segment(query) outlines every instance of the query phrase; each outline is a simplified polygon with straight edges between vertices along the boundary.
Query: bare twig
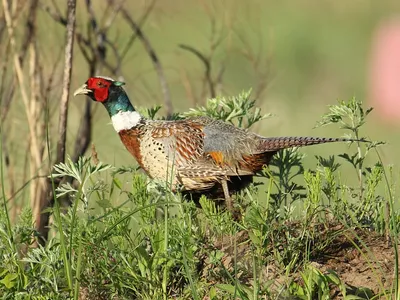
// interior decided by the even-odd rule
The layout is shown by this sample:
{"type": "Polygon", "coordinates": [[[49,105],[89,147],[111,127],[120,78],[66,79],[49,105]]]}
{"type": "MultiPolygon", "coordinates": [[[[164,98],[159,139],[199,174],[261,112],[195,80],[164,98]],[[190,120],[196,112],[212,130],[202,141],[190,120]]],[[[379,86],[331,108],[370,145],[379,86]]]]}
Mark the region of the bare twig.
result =
{"type": "Polygon", "coordinates": [[[212,78],[211,71],[211,67],[210,58],[205,57],[201,52],[194,48],[190,46],[182,44],[180,44],[179,47],[192,53],[197,57],[198,57],[205,67],[205,78],[208,84],[211,98],[215,98],[216,97],[215,86],[212,78]]]}
{"type": "Polygon", "coordinates": [[[202,84],[203,84],[202,90],[200,96],[201,99],[208,97],[214,98],[221,88],[223,75],[225,69],[224,62],[220,62],[220,69],[218,73],[213,75],[214,71],[214,67],[212,63],[214,55],[217,49],[228,35],[224,34],[223,25],[221,25],[220,16],[216,13],[212,2],[199,0],[200,5],[202,6],[204,11],[209,17],[210,28],[209,49],[206,55],[192,46],[181,44],[179,47],[195,55],[205,67],[205,71],[202,84]]]}
{"type": "MultiPolygon", "coordinates": [[[[155,5],[156,1],[157,0],[153,0],[150,4],[141,18],[137,23],[139,27],[142,27],[145,22],[153,9],[155,5]]],[[[129,50],[130,48],[131,50],[132,45],[138,36],[137,35],[135,31],[131,36],[128,42],[124,48],[121,52],[121,58],[124,59],[129,50]]],[[[113,2],[114,1],[110,0],[109,2],[113,2]]]]}
{"type": "Polygon", "coordinates": [[[105,34],[114,22],[121,8],[122,8],[125,1],[126,0],[121,0],[116,5],[112,5],[114,4],[114,1],[108,1],[108,5],[106,10],[104,11],[103,18],[107,16],[107,20],[105,22],[104,20],[104,25],[103,25],[102,30],[105,34]]]}
{"type": "Polygon", "coordinates": [[[63,17],[59,11],[56,11],[52,10],[50,6],[43,4],[45,3],[40,3],[41,8],[49,14],[53,19],[54,20],[59,23],[65,26],[67,25],[67,19],[63,17]]]}
{"type": "Polygon", "coordinates": [[[27,21],[26,22],[26,26],[27,30],[25,31],[25,35],[24,40],[22,43],[20,57],[21,61],[25,57],[25,53],[28,49],[28,45],[31,44],[31,40],[36,36],[34,34],[35,26],[36,10],[38,6],[38,0],[32,0],[30,4],[27,21]]]}
{"type": "Polygon", "coordinates": [[[88,26],[89,30],[93,30],[93,34],[88,34],[89,37],[94,37],[96,41],[89,44],[96,44],[97,46],[95,49],[95,53],[97,57],[98,60],[102,62],[105,60],[106,54],[105,39],[106,39],[105,35],[99,28],[97,20],[94,13],[91,0],[86,0],[85,3],[86,3],[87,11],[89,15],[89,25],[91,26],[88,26]]]}
{"type": "Polygon", "coordinates": [[[168,117],[172,116],[173,112],[173,108],[167,83],[161,63],[158,58],[153,47],[148,39],[144,34],[141,28],[133,19],[126,10],[125,8],[122,8],[121,11],[123,18],[126,20],[143,44],[145,49],[151,60],[157,73],[161,87],[162,92],[164,97],[164,101],[167,114],[168,117]]]}
{"type": "Polygon", "coordinates": [[[225,70],[225,64],[222,64],[218,73],[215,80],[214,81],[214,85],[216,92],[217,93],[222,90],[223,84],[223,77],[225,70]]]}
{"type": "MultiPolygon", "coordinates": [[[[105,60],[106,53],[106,49],[105,45],[112,43],[108,41],[106,36],[107,30],[98,27],[97,19],[95,18],[94,11],[91,7],[91,0],[86,0],[86,4],[89,16],[89,25],[88,39],[79,31],[75,30],[75,34],[77,39],[78,45],[85,59],[89,65],[89,69],[93,71],[95,70],[94,66],[99,67],[98,63],[101,62],[101,66],[104,66],[111,74],[115,75],[120,68],[121,60],[117,54],[117,62],[115,67],[105,60]]],[[[42,9],[48,13],[51,18],[61,25],[66,26],[67,22],[66,18],[61,15],[59,11],[56,11],[49,6],[43,3],[40,3],[42,9]]],[[[106,26],[112,26],[108,22],[106,26]]],[[[94,75],[92,71],[88,73],[94,75]]]]}
{"type": "Polygon", "coordinates": [[[186,97],[187,99],[191,99],[192,105],[193,107],[197,106],[198,102],[196,95],[195,97],[194,89],[190,81],[189,76],[186,69],[185,68],[181,68],[180,72],[181,76],[180,75],[181,81],[186,91],[186,97]]]}
{"type": "MultiPolygon", "coordinates": [[[[58,6],[57,3],[57,1],[55,0],[51,0],[54,8],[56,11],[57,15],[61,16],[61,11],[58,6]]],[[[65,24],[67,23],[67,19],[65,17],[65,24]]]]}
{"type": "MultiPolygon", "coordinates": [[[[67,18],[65,18],[57,9],[56,11],[49,6],[44,3],[40,2],[40,6],[44,11],[48,13],[51,18],[58,23],[66,27],[67,25],[67,18]]],[[[79,43],[79,41],[85,45],[83,46],[89,47],[91,46],[90,41],[84,37],[82,33],[78,31],[75,31],[76,36],[78,41],[79,43]]]]}
{"type": "Polygon", "coordinates": [[[262,34],[259,26],[257,26],[257,30],[255,30],[255,34],[260,38],[256,39],[259,43],[257,51],[254,50],[250,45],[251,43],[246,39],[246,35],[241,34],[236,30],[233,31],[242,43],[243,46],[240,47],[240,52],[252,65],[257,82],[253,93],[255,98],[257,99],[261,98],[263,94],[267,89],[270,70],[269,64],[270,62],[270,53],[264,51],[262,34]]]}
{"type": "Polygon", "coordinates": [[[63,162],[65,158],[66,136],[66,132],[68,112],[68,102],[70,85],[71,79],[72,65],[73,43],[74,39],[75,23],[76,18],[75,15],[76,4],[76,0],[68,0],[68,6],[67,31],[65,53],[65,63],[64,72],[63,89],[60,106],[59,128],[58,130],[59,138],[57,146],[57,154],[56,163],[63,162]]]}

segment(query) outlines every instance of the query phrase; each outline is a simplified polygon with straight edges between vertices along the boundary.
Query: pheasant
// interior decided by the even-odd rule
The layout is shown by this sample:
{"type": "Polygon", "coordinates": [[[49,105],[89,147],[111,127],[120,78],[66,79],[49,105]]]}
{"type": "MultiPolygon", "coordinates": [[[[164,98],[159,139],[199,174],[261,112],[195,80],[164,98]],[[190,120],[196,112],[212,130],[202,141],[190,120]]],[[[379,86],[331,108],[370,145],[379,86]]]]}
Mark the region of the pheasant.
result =
{"type": "Polygon", "coordinates": [[[224,122],[207,117],[197,117],[171,121],[161,120],[149,120],[136,111],[123,88],[124,83],[107,77],[98,76],[89,78],[83,85],[74,92],[74,96],[81,95],[87,95],[93,100],[103,104],[111,118],[112,124],[126,148],[134,157],[143,170],[152,178],[166,181],[171,183],[172,192],[179,190],[194,195],[207,194],[211,195],[224,194],[227,208],[232,211],[233,206],[230,192],[239,191],[252,182],[253,176],[262,170],[263,166],[268,164],[275,153],[286,148],[334,142],[354,141],[350,139],[336,138],[302,137],[264,137],[224,122]]]}

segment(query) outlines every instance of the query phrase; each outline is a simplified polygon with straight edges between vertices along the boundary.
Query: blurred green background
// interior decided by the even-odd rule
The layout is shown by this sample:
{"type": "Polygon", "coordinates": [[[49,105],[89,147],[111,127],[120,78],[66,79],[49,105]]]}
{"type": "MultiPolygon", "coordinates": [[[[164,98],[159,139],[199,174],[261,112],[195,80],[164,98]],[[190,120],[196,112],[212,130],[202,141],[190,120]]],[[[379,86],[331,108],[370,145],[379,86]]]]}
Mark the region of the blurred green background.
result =
{"type": "MultiPolygon", "coordinates": [[[[345,133],[334,127],[312,129],[322,114],[328,111],[327,105],[336,103],[338,99],[347,100],[354,96],[369,106],[367,81],[372,36],[379,23],[400,13],[400,1],[355,0],[351,1],[315,0],[248,1],[236,0],[219,1],[205,0],[158,0],[142,28],[154,48],[164,68],[175,111],[185,111],[197,104],[203,104],[209,93],[204,83],[204,65],[191,53],[179,48],[179,44],[188,44],[210,58],[213,78],[221,77],[216,93],[224,95],[234,95],[243,90],[253,89],[258,104],[265,113],[270,112],[276,116],[255,125],[252,130],[266,136],[291,135],[340,136],[345,133]]],[[[126,88],[134,105],[146,108],[163,103],[159,82],[152,64],[140,41],[136,40],[129,49],[121,67],[120,75],[126,83],[126,88]]],[[[93,139],[101,160],[118,165],[135,163],[120,142],[111,125],[106,111],[100,105],[94,104],[95,123],[93,139]]],[[[389,144],[381,148],[381,154],[385,164],[396,164],[400,134],[398,123],[385,123],[378,114],[373,113],[362,134],[373,140],[386,140],[389,144]]],[[[65,40],[64,27],[54,23],[46,13],[42,12],[39,19],[43,27],[41,33],[48,42],[40,45],[50,67],[58,60],[53,46],[65,40]]],[[[108,34],[117,47],[124,47],[132,34],[132,29],[118,15],[108,34]]],[[[79,119],[85,98],[71,98],[67,140],[73,141],[79,125],[79,119]]],[[[75,48],[72,90],[84,83],[88,76],[88,69],[79,49],[75,48]]],[[[302,150],[311,158],[316,154],[324,155],[341,153],[347,149],[344,145],[323,145],[302,150]]],[[[126,1],[125,5],[134,19],[139,20],[151,1],[126,1]]],[[[87,13],[83,1],[78,1],[77,16],[77,28],[84,32],[87,25],[87,13]]],[[[93,1],[95,12],[104,21],[107,17],[104,13],[106,1],[93,1]]],[[[73,142],[67,152],[72,153],[73,142]]],[[[109,49],[108,56],[114,55],[109,49]]],[[[111,75],[104,71],[101,75],[111,75]]]]}

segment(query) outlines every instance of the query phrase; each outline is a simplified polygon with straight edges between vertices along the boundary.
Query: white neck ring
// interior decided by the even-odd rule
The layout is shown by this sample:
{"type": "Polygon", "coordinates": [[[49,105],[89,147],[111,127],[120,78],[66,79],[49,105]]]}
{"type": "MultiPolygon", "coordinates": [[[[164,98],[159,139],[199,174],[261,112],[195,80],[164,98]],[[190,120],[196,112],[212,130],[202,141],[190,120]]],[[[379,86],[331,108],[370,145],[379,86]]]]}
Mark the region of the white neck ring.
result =
{"type": "Polygon", "coordinates": [[[123,130],[127,130],[137,126],[140,122],[142,120],[142,116],[136,111],[119,111],[119,112],[111,117],[112,124],[117,133],[123,130]]]}

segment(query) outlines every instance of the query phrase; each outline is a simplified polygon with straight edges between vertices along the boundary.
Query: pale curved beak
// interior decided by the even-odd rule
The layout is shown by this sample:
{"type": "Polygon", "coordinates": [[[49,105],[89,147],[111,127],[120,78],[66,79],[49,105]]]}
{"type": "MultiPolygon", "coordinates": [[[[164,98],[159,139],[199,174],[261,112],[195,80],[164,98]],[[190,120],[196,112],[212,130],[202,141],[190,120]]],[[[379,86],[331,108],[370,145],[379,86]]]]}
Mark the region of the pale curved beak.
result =
{"type": "Polygon", "coordinates": [[[87,84],[84,84],[76,90],[73,95],[75,96],[80,95],[86,95],[93,92],[91,91],[93,90],[91,90],[87,88],[87,84]]]}

